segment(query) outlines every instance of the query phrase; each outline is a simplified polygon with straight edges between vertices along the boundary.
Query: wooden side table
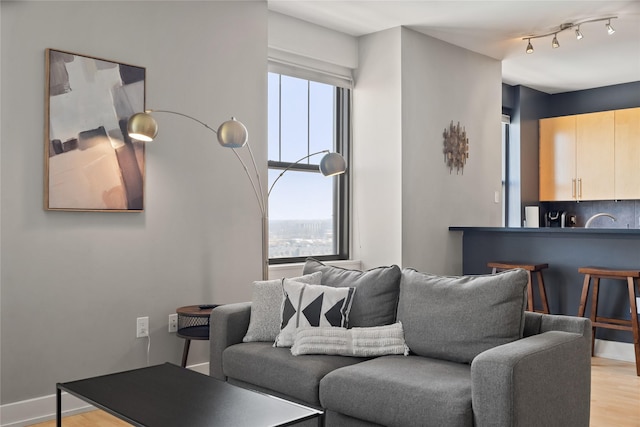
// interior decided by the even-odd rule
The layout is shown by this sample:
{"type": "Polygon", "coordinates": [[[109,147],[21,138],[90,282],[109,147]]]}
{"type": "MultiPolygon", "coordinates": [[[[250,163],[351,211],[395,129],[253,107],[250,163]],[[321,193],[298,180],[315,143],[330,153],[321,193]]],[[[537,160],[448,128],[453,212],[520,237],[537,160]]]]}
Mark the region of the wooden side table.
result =
{"type": "Polygon", "coordinates": [[[178,323],[177,336],[185,339],[185,341],[181,366],[186,368],[186,364],[191,340],[209,340],[210,315],[213,309],[219,305],[214,304],[209,305],[196,305],[180,307],[176,311],[178,318],[178,323]]]}

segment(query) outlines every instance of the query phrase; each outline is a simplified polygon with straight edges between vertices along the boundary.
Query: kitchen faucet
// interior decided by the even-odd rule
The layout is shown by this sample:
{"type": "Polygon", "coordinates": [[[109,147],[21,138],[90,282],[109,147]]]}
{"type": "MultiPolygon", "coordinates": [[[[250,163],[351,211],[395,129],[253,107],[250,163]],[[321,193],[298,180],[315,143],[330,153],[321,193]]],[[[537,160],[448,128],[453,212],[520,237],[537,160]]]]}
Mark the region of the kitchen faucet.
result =
{"type": "Polygon", "coordinates": [[[596,218],[604,216],[609,217],[615,222],[617,219],[616,217],[608,213],[599,213],[595,214],[588,219],[585,224],[585,228],[589,228],[589,227],[593,220],[597,219],[596,218]]]}

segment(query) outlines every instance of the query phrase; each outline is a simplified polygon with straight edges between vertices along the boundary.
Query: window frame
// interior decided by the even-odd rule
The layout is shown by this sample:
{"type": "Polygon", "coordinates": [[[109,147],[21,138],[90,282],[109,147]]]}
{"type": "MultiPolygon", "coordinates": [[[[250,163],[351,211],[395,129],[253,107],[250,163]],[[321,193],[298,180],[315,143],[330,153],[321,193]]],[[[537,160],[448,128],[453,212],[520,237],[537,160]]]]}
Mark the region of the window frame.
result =
{"type": "MultiPolygon", "coordinates": [[[[304,262],[306,258],[312,257],[321,261],[344,260],[349,259],[350,243],[350,191],[349,177],[350,167],[351,123],[352,89],[319,79],[307,76],[301,76],[287,72],[270,70],[269,73],[288,76],[310,81],[328,84],[334,87],[334,145],[332,152],[340,153],[345,159],[347,166],[346,172],[333,178],[333,215],[334,245],[335,253],[328,255],[308,255],[296,257],[286,257],[268,258],[269,265],[277,265],[304,262]]],[[[316,155],[296,164],[292,162],[268,160],[268,170],[293,171],[312,173],[319,173],[319,162],[312,163],[321,159],[321,155],[316,155]]]]}

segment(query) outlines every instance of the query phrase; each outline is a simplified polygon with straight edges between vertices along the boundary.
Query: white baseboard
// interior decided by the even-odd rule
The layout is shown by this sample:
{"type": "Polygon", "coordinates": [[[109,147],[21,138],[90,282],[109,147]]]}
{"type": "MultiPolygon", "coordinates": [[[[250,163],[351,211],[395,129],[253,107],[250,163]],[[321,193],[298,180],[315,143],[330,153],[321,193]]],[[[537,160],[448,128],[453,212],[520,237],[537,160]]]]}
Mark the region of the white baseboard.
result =
{"type": "MultiPolygon", "coordinates": [[[[21,401],[0,406],[0,427],[24,427],[51,420],[56,419],[56,394],[53,394],[37,398],[21,401]]],[[[62,396],[62,413],[64,417],[97,409],[95,407],[63,391],[62,396]]],[[[187,368],[206,375],[209,375],[209,362],[200,364],[188,366],[187,368]]]]}
{"type": "MultiPolygon", "coordinates": [[[[2,427],[21,427],[55,419],[56,415],[56,394],[50,395],[18,402],[8,404],[0,406],[0,422],[2,427]]],[[[62,396],[62,412],[63,416],[74,415],[91,410],[95,408],[87,403],[63,391],[62,396]]]]}
{"type": "Polygon", "coordinates": [[[635,363],[635,355],[634,348],[632,343],[626,343],[596,339],[594,346],[594,355],[598,357],[630,362],[635,363]]]}

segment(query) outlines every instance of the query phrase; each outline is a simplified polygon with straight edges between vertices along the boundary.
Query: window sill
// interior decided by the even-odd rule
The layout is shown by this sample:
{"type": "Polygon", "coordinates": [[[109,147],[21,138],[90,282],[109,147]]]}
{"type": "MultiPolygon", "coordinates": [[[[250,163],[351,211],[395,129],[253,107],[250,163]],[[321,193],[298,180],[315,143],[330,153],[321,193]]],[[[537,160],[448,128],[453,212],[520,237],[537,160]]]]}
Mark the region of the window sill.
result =
{"type": "MultiPolygon", "coordinates": [[[[269,265],[269,279],[275,279],[297,277],[301,276],[304,265],[304,263],[299,263],[279,264],[269,265]]],[[[338,260],[322,262],[325,264],[335,266],[347,269],[354,269],[361,270],[362,266],[362,262],[359,260],[338,260]]]]}

